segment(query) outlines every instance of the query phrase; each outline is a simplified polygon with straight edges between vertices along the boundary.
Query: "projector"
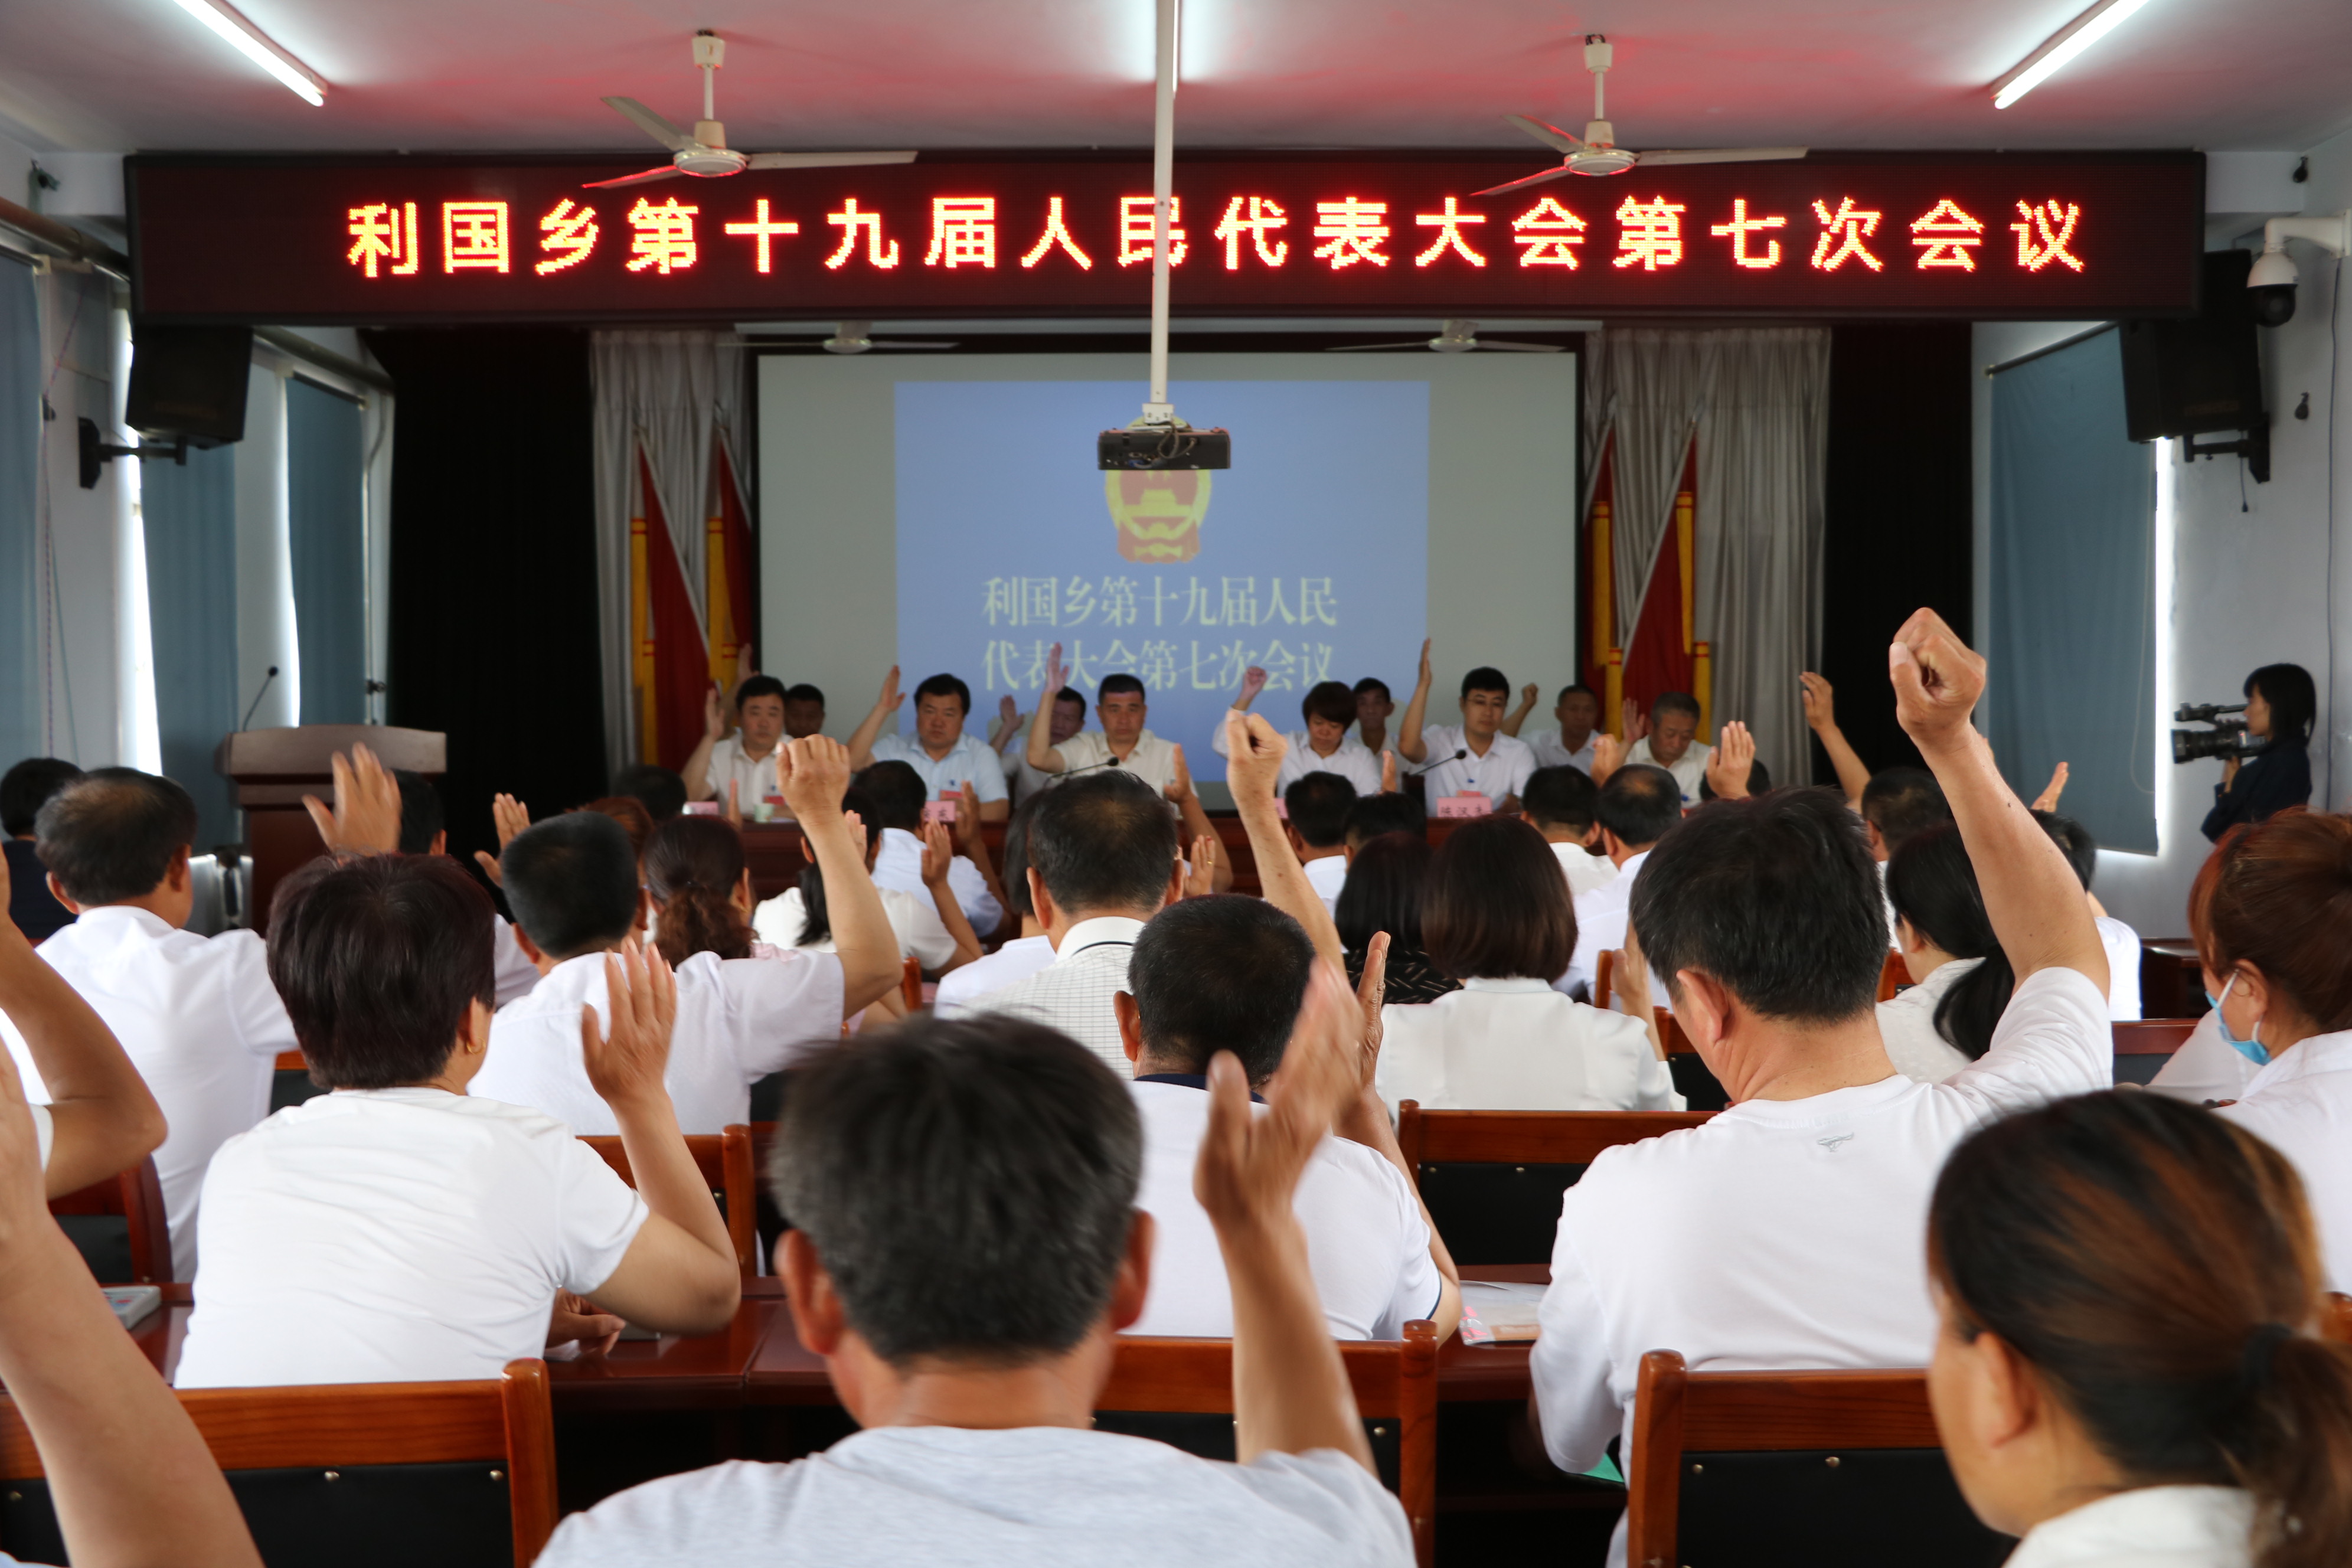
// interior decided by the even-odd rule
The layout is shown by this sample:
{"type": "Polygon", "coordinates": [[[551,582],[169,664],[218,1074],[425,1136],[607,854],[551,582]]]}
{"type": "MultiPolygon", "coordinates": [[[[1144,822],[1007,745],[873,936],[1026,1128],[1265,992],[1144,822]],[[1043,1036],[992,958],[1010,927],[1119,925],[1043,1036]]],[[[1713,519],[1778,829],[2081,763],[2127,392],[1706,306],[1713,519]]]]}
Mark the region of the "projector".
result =
{"type": "Polygon", "coordinates": [[[1223,427],[1197,430],[1180,423],[1133,426],[1101,431],[1097,441],[1098,468],[1108,470],[1229,469],[1232,442],[1229,432],[1223,427]]]}

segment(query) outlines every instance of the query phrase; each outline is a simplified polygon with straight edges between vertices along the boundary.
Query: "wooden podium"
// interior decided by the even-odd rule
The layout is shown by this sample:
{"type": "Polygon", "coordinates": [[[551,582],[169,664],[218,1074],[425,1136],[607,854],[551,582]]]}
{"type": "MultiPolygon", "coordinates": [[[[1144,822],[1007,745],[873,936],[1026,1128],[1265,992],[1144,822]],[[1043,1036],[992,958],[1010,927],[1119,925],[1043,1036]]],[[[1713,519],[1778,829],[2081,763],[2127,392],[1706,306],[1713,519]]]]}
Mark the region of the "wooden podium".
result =
{"type": "Polygon", "coordinates": [[[236,732],[224,737],[217,757],[217,770],[237,784],[237,805],[247,815],[247,852],[253,860],[250,927],[266,933],[272,894],[279,879],[322,851],[318,831],[301,800],[308,794],[331,803],[331,756],[361,743],[368,746],[387,767],[437,777],[446,771],[446,742],[444,733],[371,725],[323,724],[236,732]]]}

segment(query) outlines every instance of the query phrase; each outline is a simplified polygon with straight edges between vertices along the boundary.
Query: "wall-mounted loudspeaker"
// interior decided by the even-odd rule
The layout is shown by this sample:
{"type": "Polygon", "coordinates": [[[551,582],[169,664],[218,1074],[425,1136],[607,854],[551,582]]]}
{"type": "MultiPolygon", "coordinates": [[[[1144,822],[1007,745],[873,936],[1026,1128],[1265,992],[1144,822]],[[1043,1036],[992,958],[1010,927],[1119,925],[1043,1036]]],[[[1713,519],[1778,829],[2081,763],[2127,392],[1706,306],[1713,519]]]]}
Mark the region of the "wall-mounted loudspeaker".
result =
{"type": "Polygon", "coordinates": [[[189,445],[205,448],[242,440],[252,351],[252,330],[246,326],[173,326],[141,324],[134,327],[132,362],[126,405],[126,423],[145,439],[169,441],[184,437],[189,445]]]}

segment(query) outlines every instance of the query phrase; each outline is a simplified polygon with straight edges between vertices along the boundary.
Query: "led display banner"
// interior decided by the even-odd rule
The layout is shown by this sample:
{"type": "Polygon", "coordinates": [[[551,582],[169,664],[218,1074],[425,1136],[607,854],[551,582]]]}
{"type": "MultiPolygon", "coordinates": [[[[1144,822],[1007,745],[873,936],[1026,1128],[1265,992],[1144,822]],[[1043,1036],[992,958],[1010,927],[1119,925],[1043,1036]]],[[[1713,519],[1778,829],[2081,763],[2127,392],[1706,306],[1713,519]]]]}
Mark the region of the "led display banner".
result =
{"type": "MultiPolygon", "coordinates": [[[[1541,167],[1527,157],[1195,158],[1178,163],[1171,261],[1179,314],[1754,315],[2104,319],[2192,311],[2202,242],[2202,156],[2187,153],[1824,155],[1796,162],[1665,167],[1480,197],[1475,192],[1541,167]]],[[[307,323],[884,317],[994,313],[1045,317],[1140,313],[1148,300],[1152,219],[1147,160],[938,159],[898,166],[764,172],[590,191],[583,183],[632,171],[642,160],[501,163],[440,158],[301,160],[154,155],[128,160],[136,310],[156,321],[307,323]]]]}

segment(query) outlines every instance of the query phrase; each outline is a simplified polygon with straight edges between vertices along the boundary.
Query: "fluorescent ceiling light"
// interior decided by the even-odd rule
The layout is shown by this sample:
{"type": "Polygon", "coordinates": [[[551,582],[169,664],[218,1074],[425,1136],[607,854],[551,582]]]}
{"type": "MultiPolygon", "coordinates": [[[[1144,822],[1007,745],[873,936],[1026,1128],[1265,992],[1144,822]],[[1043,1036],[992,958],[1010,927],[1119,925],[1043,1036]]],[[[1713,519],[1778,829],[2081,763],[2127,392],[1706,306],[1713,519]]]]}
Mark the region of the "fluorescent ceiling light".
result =
{"type": "Polygon", "coordinates": [[[2009,108],[2147,4],[2146,0],[2098,0],[1992,85],[1996,108],[2009,108]]]}
{"type": "Polygon", "coordinates": [[[180,6],[312,106],[323,106],[325,81],[223,0],[176,0],[180,6]]]}

